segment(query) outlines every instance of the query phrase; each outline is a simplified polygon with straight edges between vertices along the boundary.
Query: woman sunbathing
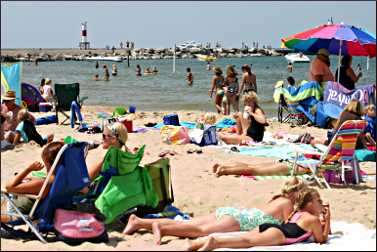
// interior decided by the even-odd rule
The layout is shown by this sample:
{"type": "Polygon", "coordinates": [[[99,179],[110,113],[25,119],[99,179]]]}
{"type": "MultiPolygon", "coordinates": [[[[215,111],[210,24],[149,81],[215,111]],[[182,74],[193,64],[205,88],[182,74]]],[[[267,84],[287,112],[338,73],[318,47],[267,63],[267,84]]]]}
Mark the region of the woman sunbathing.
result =
{"type": "Polygon", "coordinates": [[[324,243],[327,241],[330,230],[330,210],[328,206],[322,205],[322,201],[317,190],[310,188],[299,193],[295,206],[295,210],[291,215],[287,222],[283,224],[276,224],[264,223],[257,228],[245,234],[233,237],[218,237],[210,236],[205,240],[198,240],[193,242],[187,241],[185,249],[190,251],[194,250],[203,251],[207,251],[219,248],[247,248],[257,246],[275,246],[294,243],[306,240],[312,236],[313,236],[316,243],[324,243]],[[320,216],[322,212],[323,218],[321,221],[320,216]]]}
{"type": "MultiPolygon", "coordinates": [[[[18,174],[10,181],[6,184],[5,188],[9,193],[26,194],[31,194],[38,195],[40,191],[45,180],[44,178],[26,177],[32,172],[42,170],[44,166],[48,172],[51,168],[54,161],[60,149],[64,146],[64,142],[51,142],[45,146],[42,152],[42,159],[44,164],[37,161],[28,166],[25,170],[18,174]]],[[[16,198],[14,201],[15,205],[19,208],[22,213],[27,214],[29,213],[34,203],[34,200],[27,197],[21,196],[16,196],[16,198]]],[[[50,182],[47,187],[47,188],[42,196],[42,198],[46,197],[49,191],[49,187],[50,187],[54,179],[54,174],[50,178],[50,182]]],[[[1,222],[7,222],[11,220],[9,216],[5,215],[1,215],[1,222]]]]}
{"type": "Polygon", "coordinates": [[[251,164],[241,163],[243,162],[237,162],[231,165],[227,165],[215,164],[212,169],[214,174],[218,177],[224,175],[236,175],[259,176],[285,175],[298,174],[302,174],[310,172],[308,168],[297,165],[296,170],[297,171],[293,171],[294,167],[294,163],[288,160],[282,160],[284,159],[277,160],[273,160],[269,159],[265,161],[259,161],[255,163],[251,164]]]}
{"type": "MultiPolygon", "coordinates": [[[[119,122],[115,122],[115,123],[108,125],[105,126],[102,136],[103,137],[103,141],[102,145],[103,149],[108,149],[111,147],[119,148],[120,149],[124,146],[126,151],[129,151],[126,145],[126,142],[128,138],[128,134],[127,129],[123,124],[119,122]]],[[[103,165],[104,159],[103,157],[100,162],[91,167],[88,167],[88,172],[90,180],[92,181],[97,177],[100,172],[103,165]]]]}
{"type": "Polygon", "coordinates": [[[226,207],[218,208],[215,213],[205,216],[198,217],[188,221],[178,221],[167,219],[143,219],[139,218],[134,215],[130,216],[128,223],[123,233],[130,234],[141,229],[152,230],[155,236],[155,243],[160,244],[161,238],[166,235],[194,238],[208,235],[212,233],[219,232],[249,231],[264,223],[280,224],[289,217],[289,215],[293,210],[293,206],[298,192],[307,186],[303,182],[295,178],[285,183],[281,190],[281,194],[274,197],[263,207],[259,209],[255,208],[249,209],[239,209],[231,207],[226,207]]]}

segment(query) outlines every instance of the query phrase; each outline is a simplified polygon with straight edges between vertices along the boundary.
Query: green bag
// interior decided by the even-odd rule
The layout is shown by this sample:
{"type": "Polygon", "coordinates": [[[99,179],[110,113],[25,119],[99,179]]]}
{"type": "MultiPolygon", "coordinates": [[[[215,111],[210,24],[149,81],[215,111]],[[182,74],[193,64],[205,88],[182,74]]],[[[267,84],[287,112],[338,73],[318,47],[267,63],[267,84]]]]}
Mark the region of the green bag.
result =
{"type": "Polygon", "coordinates": [[[139,164],[140,163],[144,153],[145,145],[144,145],[138,150],[139,151],[135,154],[128,152],[122,151],[121,149],[113,147],[110,147],[105,156],[103,166],[101,170],[105,171],[110,168],[110,166],[118,169],[119,175],[123,175],[128,173],[134,170],[139,164]]]}
{"type": "Polygon", "coordinates": [[[121,116],[127,114],[127,110],[123,107],[116,107],[112,113],[112,117],[116,117],[121,116]]]}

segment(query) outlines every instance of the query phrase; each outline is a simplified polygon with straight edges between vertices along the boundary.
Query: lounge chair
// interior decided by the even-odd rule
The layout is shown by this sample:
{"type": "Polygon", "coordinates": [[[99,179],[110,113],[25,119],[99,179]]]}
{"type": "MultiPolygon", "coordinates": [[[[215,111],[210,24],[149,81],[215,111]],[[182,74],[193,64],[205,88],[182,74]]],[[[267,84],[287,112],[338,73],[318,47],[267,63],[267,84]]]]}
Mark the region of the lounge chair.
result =
{"type": "MultiPolygon", "coordinates": [[[[345,171],[348,170],[353,170],[356,184],[360,182],[359,172],[359,167],[357,159],[355,156],[355,149],[358,136],[362,133],[366,126],[366,121],[362,120],[349,120],[344,122],[335,134],[327,148],[322,154],[319,160],[306,159],[302,161],[296,158],[295,163],[296,164],[307,167],[311,170],[312,174],[319,185],[321,186],[321,181],[329,190],[331,187],[324,177],[323,173],[327,170],[332,170],[340,172],[342,181],[346,184],[345,171]]],[[[296,153],[318,154],[320,153],[311,153],[296,146],[295,147],[296,153]]]]}
{"type": "MultiPolygon", "coordinates": [[[[16,214],[9,213],[13,216],[20,217],[22,221],[17,221],[9,224],[19,225],[25,223],[41,242],[46,243],[46,241],[40,232],[47,232],[51,231],[53,219],[55,214],[55,210],[59,208],[65,209],[70,206],[74,195],[89,184],[89,180],[87,168],[85,161],[85,157],[87,152],[88,147],[87,143],[81,142],[64,145],[58,154],[50,170],[46,176],[45,181],[38,195],[18,194],[36,200],[29,214],[27,215],[22,214],[20,210],[15,205],[10,194],[5,189],[1,189],[1,193],[11,206],[16,212],[16,214]],[[47,188],[48,182],[53,173],[55,177],[49,192],[46,198],[42,199],[42,196],[47,188]],[[38,220],[37,224],[33,224],[33,220],[38,220]]],[[[18,195],[13,193],[12,193],[12,195],[18,195]]]]}
{"type": "MultiPolygon", "coordinates": [[[[60,84],[56,83],[54,87],[55,91],[54,104],[55,102],[56,115],[58,119],[58,112],[62,113],[65,117],[65,119],[60,123],[62,124],[66,121],[70,119],[69,115],[64,112],[66,111],[70,111],[71,109],[72,102],[75,101],[80,108],[82,107],[83,103],[88,97],[84,97],[80,98],[79,94],[80,92],[79,83],[65,84],[60,84]]],[[[58,122],[56,123],[59,123],[59,119],[58,122]]]]}

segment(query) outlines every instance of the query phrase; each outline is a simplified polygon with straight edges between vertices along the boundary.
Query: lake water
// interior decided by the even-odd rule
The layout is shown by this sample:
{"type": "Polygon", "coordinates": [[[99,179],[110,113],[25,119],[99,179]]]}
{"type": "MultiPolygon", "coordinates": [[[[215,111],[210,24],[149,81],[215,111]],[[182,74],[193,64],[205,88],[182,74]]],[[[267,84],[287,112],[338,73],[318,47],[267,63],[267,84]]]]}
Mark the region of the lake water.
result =
{"type": "MultiPolygon", "coordinates": [[[[100,67],[96,70],[95,62],[75,61],[40,62],[37,67],[34,63],[23,62],[22,73],[22,81],[33,84],[39,85],[40,79],[47,77],[53,80],[53,83],[67,83],[80,82],[80,96],[89,96],[84,104],[93,105],[125,106],[136,105],[137,110],[153,111],[164,110],[192,110],[215,111],[214,105],[208,94],[212,72],[206,70],[206,63],[193,59],[176,59],[176,73],[172,73],[172,60],[130,60],[130,68],[127,67],[127,62],[117,63],[118,73],[116,77],[110,76],[110,81],[94,81],[90,78],[97,73],[103,79],[103,64],[107,64],[111,74],[111,62],[100,62],[100,67]],[[138,63],[143,68],[156,66],[159,71],[159,75],[136,77],[135,68],[138,63]],[[190,67],[194,75],[194,84],[190,87],[185,83],[186,67],[190,67]]],[[[242,64],[252,64],[252,70],[257,76],[258,93],[262,106],[266,110],[268,117],[276,116],[277,107],[272,98],[274,86],[277,80],[284,80],[291,74],[297,82],[307,78],[309,63],[301,63],[295,64],[293,73],[287,73],[287,62],[284,57],[249,57],[245,58],[221,58],[212,64],[219,66],[225,71],[226,65],[231,64],[235,65],[240,75],[242,64]]],[[[366,70],[366,58],[355,57],[353,61],[354,69],[359,62],[363,71],[363,76],[359,81],[357,85],[376,83],[376,70],[375,59],[371,59],[369,71],[366,70]]],[[[332,70],[334,73],[338,61],[337,57],[331,56],[332,70]]],[[[314,55],[309,57],[313,59],[314,55]]]]}

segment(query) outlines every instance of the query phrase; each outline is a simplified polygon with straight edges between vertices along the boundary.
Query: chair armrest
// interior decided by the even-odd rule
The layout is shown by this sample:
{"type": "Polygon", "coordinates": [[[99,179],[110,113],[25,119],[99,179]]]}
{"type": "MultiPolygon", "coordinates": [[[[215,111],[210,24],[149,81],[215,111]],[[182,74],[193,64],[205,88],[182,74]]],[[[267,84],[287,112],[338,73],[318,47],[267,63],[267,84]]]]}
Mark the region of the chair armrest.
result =
{"type": "MultiPolygon", "coordinates": [[[[305,154],[321,155],[323,155],[323,153],[321,152],[317,152],[304,149],[299,146],[300,145],[291,144],[292,149],[293,148],[295,152],[305,154]]],[[[318,149],[322,151],[321,147],[320,149],[319,147],[318,149]]]]}

